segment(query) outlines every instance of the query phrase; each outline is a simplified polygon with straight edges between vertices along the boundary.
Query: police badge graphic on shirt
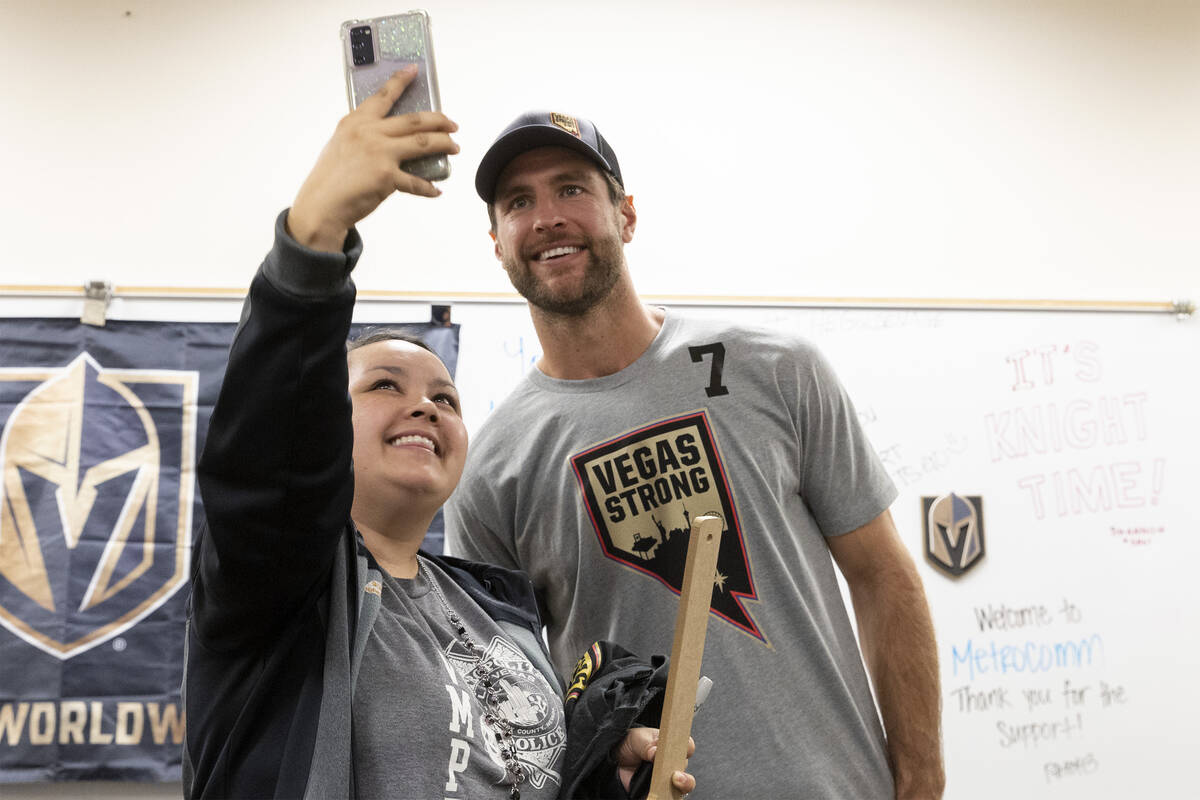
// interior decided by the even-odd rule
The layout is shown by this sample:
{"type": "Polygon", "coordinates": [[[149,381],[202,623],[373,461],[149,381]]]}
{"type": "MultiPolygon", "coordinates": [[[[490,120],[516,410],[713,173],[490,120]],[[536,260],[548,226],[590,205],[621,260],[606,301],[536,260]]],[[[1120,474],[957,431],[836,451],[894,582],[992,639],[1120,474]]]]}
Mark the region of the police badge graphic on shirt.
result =
{"type": "MultiPolygon", "coordinates": [[[[561,785],[561,766],[557,763],[565,747],[564,710],[553,691],[520,650],[498,635],[486,646],[481,660],[456,641],[451,643],[446,653],[447,660],[462,681],[482,703],[488,691],[483,685],[485,678],[492,686],[491,691],[500,694],[500,715],[512,728],[512,739],[519,760],[528,770],[530,783],[540,790],[548,780],[557,786],[561,785]]],[[[504,767],[498,744],[490,728],[481,721],[479,727],[485,738],[486,749],[497,766],[504,767]]]]}
{"type": "Polygon", "coordinates": [[[692,521],[703,513],[716,512],[725,520],[710,611],[760,640],[765,638],[742,605],[745,600],[757,598],[727,477],[705,412],[701,410],[660,421],[590,447],[570,458],[591,521],[605,556],[654,578],[678,594],[681,588],[692,521]]]}

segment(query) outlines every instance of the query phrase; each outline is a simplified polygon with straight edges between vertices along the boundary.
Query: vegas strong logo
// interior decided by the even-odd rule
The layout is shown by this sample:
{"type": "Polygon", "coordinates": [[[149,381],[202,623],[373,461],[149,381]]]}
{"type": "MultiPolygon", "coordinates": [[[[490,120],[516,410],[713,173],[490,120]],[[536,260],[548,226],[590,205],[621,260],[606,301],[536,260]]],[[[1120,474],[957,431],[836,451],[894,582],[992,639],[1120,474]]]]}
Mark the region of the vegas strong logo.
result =
{"type": "Polygon", "coordinates": [[[759,639],[764,637],[742,607],[741,600],[755,596],[735,506],[722,462],[705,412],[699,411],[650,424],[590,447],[570,458],[591,523],[604,555],[659,581],[676,593],[680,591],[692,520],[704,514],[715,513],[725,519],[711,610],[759,639]]]}

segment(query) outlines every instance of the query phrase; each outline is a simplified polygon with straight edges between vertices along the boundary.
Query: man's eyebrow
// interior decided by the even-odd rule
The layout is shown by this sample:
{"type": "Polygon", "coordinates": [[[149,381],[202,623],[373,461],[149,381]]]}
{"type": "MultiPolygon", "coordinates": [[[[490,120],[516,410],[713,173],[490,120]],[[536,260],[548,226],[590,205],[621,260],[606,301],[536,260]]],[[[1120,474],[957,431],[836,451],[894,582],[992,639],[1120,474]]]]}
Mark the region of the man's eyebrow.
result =
{"type": "MultiPolygon", "coordinates": [[[[572,182],[581,183],[585,181],[589,173],[582,169],[571,169],[554,174],[549,181],[556,184],[572,182]]],[[[532,191],[532,185],[525,183],[514,183],[496,192],[496,201],[515,195],[532,191]]]]}
{"type": "Polygon", "coordinates": [[[581,169],[575,169],[573,170],[566,170],[557,174],[553,178],[554,182],[558,183],[567,182],[583,182],[589,174],[589,171],[581,169]]]}
{"type": "Polygon", "coordinates": [[[495,197],[496,201],[518,194],[530,191],[531,187],[527,184],[511,184],[496,192],[495,197]]]}

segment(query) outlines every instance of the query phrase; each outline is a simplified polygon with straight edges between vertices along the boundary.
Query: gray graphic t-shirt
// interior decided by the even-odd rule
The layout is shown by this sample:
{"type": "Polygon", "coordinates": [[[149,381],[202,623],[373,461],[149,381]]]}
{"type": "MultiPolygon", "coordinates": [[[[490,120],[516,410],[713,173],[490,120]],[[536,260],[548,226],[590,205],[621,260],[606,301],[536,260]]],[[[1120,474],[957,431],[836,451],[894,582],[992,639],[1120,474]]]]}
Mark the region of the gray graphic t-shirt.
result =
{"type": "Polygon", "coordinates": [[[507,798],[509,781],[493,728],[484,722],[484,689],[475,668],[480,661],[459,640],[426,576],[432,576],[449,604],[462,619],[473,641],[493,666],[488,676],[499,687],[501,716],[512,724],[517,755],[528,777],[519,784],[522,798],[554,798],[559,790],[565,726],[562,704],[554,690],[503,632],[440,568],[423,559],[424,568],[414,579],[383,578],[382,603],[365,649],[353,703],[354,765],[358,796],[366,798],[507,798]]]}
{"type": "Polygon", "coordinates": [[[472,442],[461,483],[446,505],[447,552],[525,571],[544,598],[550,650],[559,674],[569,674],[579,655],[595,640],[612,640],[645,657],[669,651],[673,638],[691,521],[701,514],[716,511],[724,520],[702,668],[716,683],[691,732],[702,752],[688,765],[699,786],[695,798],[889,798],[895,795],[882,729],[827,539],[857,529],[885,511],[898,495],[843,384],[820,351],[803,337],[773,329],[735,325],[722,318],[694,319],[668,312],[657,338],[637,361],[613,375],[584,380],[555,380],[535,369],[489,417],[472,442]]]}

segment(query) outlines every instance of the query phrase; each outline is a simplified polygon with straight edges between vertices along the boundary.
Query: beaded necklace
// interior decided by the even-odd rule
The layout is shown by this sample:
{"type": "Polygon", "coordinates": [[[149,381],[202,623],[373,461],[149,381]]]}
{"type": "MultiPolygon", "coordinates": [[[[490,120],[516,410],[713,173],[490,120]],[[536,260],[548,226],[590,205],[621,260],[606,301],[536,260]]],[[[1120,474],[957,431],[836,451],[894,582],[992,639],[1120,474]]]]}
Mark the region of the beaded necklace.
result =
{"type": "Polygon", "coordinates": [[[451,607],[422,559],[418,557],[418,567],[429,584],[460,642],[476,661],[472,670],[484,692],[483,703],[485,711],[482,719],[494,733],[499,744],[499,752],[508,777],[512,780],[509,796],[511,800],[520,800],[521,794],[518,786],[526,776],[526,772],[518,759],[512,732],[513,726],[500,712],[502,690],[490,676],[498,667],[471,638],[461,618],[451,607]]]}

